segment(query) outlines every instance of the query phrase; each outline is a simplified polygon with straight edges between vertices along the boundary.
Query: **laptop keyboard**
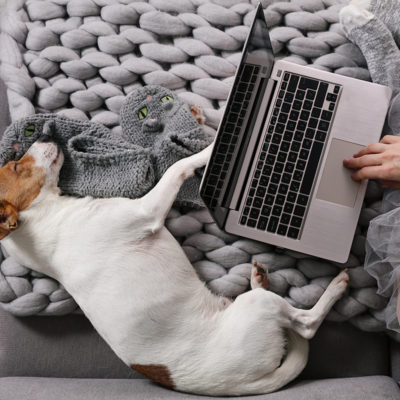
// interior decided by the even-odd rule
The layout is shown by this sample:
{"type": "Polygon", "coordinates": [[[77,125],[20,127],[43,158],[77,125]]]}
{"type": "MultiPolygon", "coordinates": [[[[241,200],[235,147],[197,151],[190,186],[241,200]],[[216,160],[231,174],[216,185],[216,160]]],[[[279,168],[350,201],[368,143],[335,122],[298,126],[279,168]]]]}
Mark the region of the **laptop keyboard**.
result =
{"type": "Polygon", "coordinates": [[[225,113],[225,117],[221,123],[214,147],[212,161],[207,172],[201,191],[201,196],[208,207],[213,208],[217,205],[220,194],[225,181],[228,169],[237,145],[238,139],[244,120],[259,72],[260,67],[255,65],[245,64],[240,67],[236,78],[230,98],[226,108],[229,112],[225,113]]]}
{"type": "Polygon", "coordinates": [[[295,239],[300,237],[311,195],[311,191],[321,157],[329,132],[340,93],[341,86],[285,72],[279,90],[267,130],[267,134],[258,155],[256,167],[240,218],[240,224],[259,230],[273,233],[295,239]]]}

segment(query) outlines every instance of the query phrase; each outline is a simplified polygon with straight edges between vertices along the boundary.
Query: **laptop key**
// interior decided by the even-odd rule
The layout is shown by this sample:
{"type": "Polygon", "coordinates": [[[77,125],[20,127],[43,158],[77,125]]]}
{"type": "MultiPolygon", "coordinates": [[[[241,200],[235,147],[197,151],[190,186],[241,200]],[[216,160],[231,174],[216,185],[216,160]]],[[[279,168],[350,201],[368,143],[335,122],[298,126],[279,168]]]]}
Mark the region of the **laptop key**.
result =
{"type": "Polygon", "coordinates": [[[277,233],[280,235],[281,235],[285,236],[288,229],[288,227],[284,225],[280,224],[278,227],[277,233]]]}
{"type": "Polygon", "coordinates": [[[282,212],[282,207],[280,206],[275,205],[273,208],[272,213],[272,215],[276,216],[280,216],[282,212]]]}
{"type": "MultiPolygon", "coordinates": [[[[275,204],[278,205],[283,206],[285,202],[285,196],[281,195],[277,195],[275,200],[275,204]]],[[[280,191],[280,189],[282,185],[281,185],[279,189],[280,191]]]]}
{"type": "Polygon", "coordinates": [[[277,161],[282,162],[282,163],[286,161],[286,159],[287,153],[283,152],[279,152],[277,159],[277,161]]]}
{"type": "Polygon", "coordinates": [[[291,191],[288,193],[287,200],[290,202],[295,203],[297,196],[297,194],[291,191]]]}
{"type": "Polygon", "coordinates": [[[314,138],[315,130],[311,128],[307,128],[305,135],[305,137],[309,139],[313,139],[314,138]]]}
{"type": "Polygon", "coordinates": [[[260,210],[258,209],[252,208],[254,209],[251,209],[250,213],[250,217],[256,219],[259,217],[260,210]]]}
{"type": "Polygon", "coordinates": [[[294,110],[292,110],[289,117],[292,120],[297,120],[299,117],[299,112],[294,110]]]}
{"type": "Polygon", "coordinates": [[[283,195],[284,195],[288,192],[289,186],[286,184],[280,184],[279,187],[278,192],[283,195]]]}
{"type": "Polygon", "coordinates": [[[263,199],[258,197],[255,197],[253,202],[253,206],[257,208],[261,208],[263,204],[263,199]]]}
{"type": "MultiPolygon", "coordinates": [[[[284,212],[290,214],[292,213],[294,206],[294,204],[292,203],[286,203],[284,207],[284,212]]],[[[290,215],[288,215],[288,220],[284,223],[289,223],[290,219],[290,215]]]]}
{"type": "Polygon", "coordinates": [[[279,221],[279,218],[275,217],[271,217],[268,225],[267,230],[268,231],[272,233],[274,233],[276,232],[279,221]]]}
{"type": "Polygon", "coordinates": [[[257,227],[257,229],[261,230],[265,230],[267,226],[268,220],[267,218],[263,217],[261,217],[258,222],[257,227]]]}
{"type": "Polygon", "coordinates": [[[300,217],[304,216],[305,212],[305,207],[298,205],[296,205],[293,213],[295,213],[293,214],[300,217]]]}
{"type": "MultiPolygon", "coordinates": [[[[290,210],[288,215],[287,213],[284,212],[281,217],[281,222],[284,224],[289,224],[291,216],[289,215],[291,212],[290,210]]],[[[286,212],[286,209],[285,210],[286,212]]]]}
{"type": "Polygon", "coordinates": [[[323,111],[319,108],[313,108],[311,114],[311,116],[315,118],[319,118],[321,114],[321,111],[323,111]]]}
{"type": "Polygon", "coordinates": [[[303,108],[306,110],[311,110],[313,106],[313,102],[309,100],[305,100],[307,101],[304,101],[303,108]]]}
{"type": "Polygon", "coordinates": [[[286,129],[290,131],[294,131],[296,127],[296,122],[292,120],[288,120],[290,121],[287,123],[286,129]]]}
{"type": "Polygon", "coordinates": [[[250,228],[254,228],[256,226],[257,222],[257,221],[253,219],[249,219],[247,222],[247,226],[252,227],[250,228]]]}
{"type": "Polygon", "coordinates": [[[299,151],[301,147],[301,142],[295,141],[293,141],[291,146],[291,150],[295,152],[299,151]]]}
{"type": "Polygon", "coordinates": [[[289,82],[288,86],[287,91],[290,92],[294,93],[296,91],[297,85],[299,81],[299,76],[295,75],[292,75],[289,82]]]}
{"type": "Polygon", "coordinates": [[[281,178],[281,176],[279,174],[275,173],[273,174],[272,174],[271,178],[271,182],[275,183],[275,184],[280,182],[281,178]]]}
{"type": "Polygon", "coordinates": [[[297,203],[300,205],[306,206],[308,202],[309,197],[305,195],[299,194],[298,198],[297,199],[297,203]]]}
{"type": "Polygon", "coordinates": [[[288,103],[284,102],[281,109],[283,111],[281,112],[289,113],[290,109],[291,109],[291,105],[288,103]]]}
{"type": "Polygon", "coordinates": [[[261,210],[261,215],[265,216],[269,216],[271,212],[271,207],[266,205],[264,205],[261,210]]]}
{"type": "MultiPolygon", "coordinates": [[[[289,184],[291,181],[291,175],[288,173],[284,173],[282,176],[282,182],[285,184],[289,184]]],[[[293,167],[294,169],[294,164],[291,164],[293,167]]]]}
{"type": "Polygon", "coordinates": [[[290,143],[286,141],[283,141],[281,144],[280,149],[281,151],[286,152],[288,151],[290,147],[290,143]]]}
{"type": "Polygon", "coordinates": [[[309,89],[316,90],[318,86],[318,81],[309,78],[303,77],[300,79],[299,88],[305,90],[305,89],[309,89]]]}
{"type": "Polygon", "coordinates": [[[243,216],[240,221],[241,226],[242,225],[245,225],[247,221],[247,218],[244,216],[243,216]]]}
{"type": "Polygon", "coordinates": [[[264,200],[264,203],[267,205],[272,205],[274,202],[275,198],[271,194],[267,194],[267,195],[264,200]]]}
{"type": "Polygon", "coordinates": [[[326,121],[321,120],[318,126],[318,129],[323,131],[327,131],[329,128],[329,123],[326,121]]]}
{"type": "Polygon", "coordinates": [[[275,128],[275,132],[278,133],[283,133],[285,128],[286,127],[282,124],[278,123],[275,128]]]}
{"type": "Polygon", "coordinates": [[[321,141],[325,141],[326,137],[326,132],[318,131],[317,132],[317,133],[315,137],[315,139],[321,141]]]}
{"type": "Polygon", "coordinates": [[[314,100],[316,93],[314,90],[308,90],[306,95],[306,99],[310,100],[314,100]]]}
{"type": "Polygon", "coordinates": [[[297,239],[299,235],[299,229],[290,227],[288,231],[288,232],[287,236],[294,239],[297,239]]]}
{"type": "Polygon", "coordinates": [[[305,91],[301,90],[298,90],[296,93],[296,94],[295,98],[299,100],[303,100],[305,96],[306,92],[305,94],[305,91]]]}
{"type": "Polygon", "coordinates": [[[294,216],[293,216],[291,220],[291,226],[298,228],[300,228],[302,223],[302,218],[301,218],[294,216]]]}
{"type": "Polygon", "coordinates": [[[266,188],[261,186],[259,186],[256,191],[256,196],[263,197],[265,196],[266,192],[266,188]]]}
{"type": "Polygon", "coordinates": [[[293,102],[294,97],[293,93],[287,92],[284,98],[285,102],[292,103],[292,100],[293,102]]]}
{"type": "Polygon", "coordinates": [[[277,193],[278,186],[275,184],[273,184],[271,183],[268,188],[268,193],[274,195],[277,193]]]}
{"type": "Polygon", "coordinates": [[[330,121],[332,117],[332,112],[324,110],[322,113],[321,118],[324,120],[330,121]]]}
{"type": "Polygon", "coordinates": [[[285,171],[289,173],[293,172],[295,165],[292,163],[287,163],[285,167],[285,171]]]}
{"type": "Polygon", "coordinates": [[[293,108],[295,110],[300,110],[302,107],[302,102],[297,100],[296,99],[293,103],[292,109],[293,108]]]}
{"type": "Polygon", "coordinates": [[[284,165],[283,163],[277,162],[274,167],[274,172],[279,173],[281,173],[283,171],[284,165]]]}
{"type": "Polygon", "coordinates": [[[310,112],[303,110],[300,115],[300,119],[303,120],[309,121],[308,120],[310,116],[310,112]]]}
{"type": "Polygon", "coordinates": [[[313,144],[310,154],[308,163],[304,174],[304,178],[301,186],[300,191],[303,194],[309,195],[311,191],[312,186],[323,148],[323,143],[316,141],[313,144]]]}
{"type": "Polygon", "coordinates": [[[321,108],[322,108],[325,98],[326,93],[328,89],[328,84],[326,83],[321,82],[318,89],[315,101],[315,106],[321,108]]]}

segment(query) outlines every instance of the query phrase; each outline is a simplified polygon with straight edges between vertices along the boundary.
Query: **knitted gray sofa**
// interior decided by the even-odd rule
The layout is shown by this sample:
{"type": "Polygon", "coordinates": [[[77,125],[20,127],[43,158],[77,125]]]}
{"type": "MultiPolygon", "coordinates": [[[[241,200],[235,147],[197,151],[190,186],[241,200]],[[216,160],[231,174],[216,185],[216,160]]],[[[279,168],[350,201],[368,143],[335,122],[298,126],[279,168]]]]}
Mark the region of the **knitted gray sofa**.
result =
{"type": "MultiPolygon", "coordinates": [[[[88,320],[84,316],[71,314],[63,317],[34,317],[18,318],[0,308],[0,400],[68,400],[83,399],[87,400],[162,399],[189,399],[199,397],[165,389],[135,373],[119,360],[95,331],[88,320]]],[[[369,333],[361,331],[347,323],[340,323],[325,322],[311,342],[309,363],[298,379],[287,387],[276,393],[253,397],[257,399],[275,400],[330,399],[341,400],[391,400],[400,399],[400,390],[398,386],[400,379],[400,343],[392,341],[385,333],[369,333]]],[[[0,135],[9,122],[4,86],[0,80],[0,135]]]]}

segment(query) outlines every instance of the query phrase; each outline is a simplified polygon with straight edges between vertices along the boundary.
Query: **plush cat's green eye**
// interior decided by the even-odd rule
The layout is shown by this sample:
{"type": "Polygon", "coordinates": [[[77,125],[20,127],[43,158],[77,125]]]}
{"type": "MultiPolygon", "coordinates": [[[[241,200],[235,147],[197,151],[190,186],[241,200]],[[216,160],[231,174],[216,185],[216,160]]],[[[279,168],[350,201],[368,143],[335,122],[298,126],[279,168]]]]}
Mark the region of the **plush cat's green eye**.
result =
{"type": "Polygon", "coordinates": [[[148,113],[148,111],[147,107],[144,107],[139,110],[138,115],[139,119],[141,120],[145,118],[146,118],[146,117],[148,113]]]}
{"type": "Polygon", "coordinates": [[[35,132],[35,125],[28,125],[25,129],[25,137],[28,137],[34,134],[35,132]]]}
{"type": "Polygon", "coordinates": [[[174,101],[173,97],[166,95],[168,96],[164,96],[161,98],[161,102],[163,102],[174,101]]]}

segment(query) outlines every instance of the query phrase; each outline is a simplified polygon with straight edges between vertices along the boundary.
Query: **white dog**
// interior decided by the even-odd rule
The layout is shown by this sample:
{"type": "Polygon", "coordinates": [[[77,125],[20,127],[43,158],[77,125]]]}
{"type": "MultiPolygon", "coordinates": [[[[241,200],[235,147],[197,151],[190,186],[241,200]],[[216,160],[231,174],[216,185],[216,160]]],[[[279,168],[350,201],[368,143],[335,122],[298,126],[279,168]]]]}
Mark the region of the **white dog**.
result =
{"type": "Polygon", "coordinates": [[[295,378],[306,365],[308,354],[308,339],[312,337],[334,303],[341,297],[347,286],[349,277],[344,271],[333,280],[316,305],[310,310],[296,309],[281,297],[264,289],[267,283],[266,271],[258,264],[253,267],[251,282],[253,290],[241,295],[233,302],[210,292],[201,281],[178,243],[164,226],[164,221],[185,178],[191,176],[195,169],[205,165],[211,153],[210,147],[195,155],[179,161],[169,168],[157,185],[141,199],[131,200],[123,198],[99,199],[61,196],[57,187],[59,173],[64,157],[55,144],[44,139],[35,143],[20,161],[9,163],[0,169],[0,237],[7,252],[23,265],[50,276],[63,284],[104,339],[127,365],[164,386],[191,393],[214,395],[239,395],[265,393],[277,390],[295,378]]]}

